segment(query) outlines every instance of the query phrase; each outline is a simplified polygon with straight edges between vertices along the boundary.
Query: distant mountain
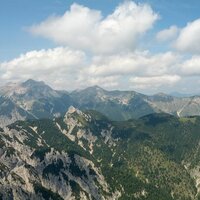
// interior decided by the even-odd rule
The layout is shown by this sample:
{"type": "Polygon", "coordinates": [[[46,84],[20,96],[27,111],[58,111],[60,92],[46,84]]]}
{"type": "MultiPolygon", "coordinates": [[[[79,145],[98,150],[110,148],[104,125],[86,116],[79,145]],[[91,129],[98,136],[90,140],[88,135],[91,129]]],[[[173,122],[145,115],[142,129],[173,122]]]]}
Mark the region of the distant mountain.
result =
{"type": "Polygon", "coordinates": [[[0,130],[0,199],[31,199],[44,200],[48,199],[57,200],[71,199],[92,200],[92,199],[99,200],[158,200],[181,200],[185,199],[190,200],[198,200],[200,192],[199,182],[200,178],[199,167],[200,169],[200,157],[199,146],[200,136],[199,132],[200,128],[200,117],[190,117],[180,118],[164,113],[156,113],[145,116],[139,119],[120,122],[114,122],[96,111],[81,111],[71,106],[67,113],[62,118],[23,121],[19,121],[0,130]]]}
{"type": "Polygon", "coordinates": [[[164,112],[178,116],[189,116],[200,115],[200,96],[186,97],[183,98],[171,96],[163,93],[161,93],[150,96],[142,94],[132,91],[107,91],[96,86],[94,87],[90,87],[80,91],[75,91],[69,94],[80,109],[92,109],[101,112],[108,117],[113,120],[126,120],[134,118],[138,118],[147,115],[147,114],[164,112]]]}
{"type": "MultiPolygon", "coordinates": [[[[0,88],[0,95],[4,98],[9,99],[10,102],[17,107],[24,111],[26,116],[25,118],[30,118],[29,116],[33,117],[37,119],[46,118],[52,118],[55,116],[59,116],[64,114],[68,108],[69,106],[73,104],[71,99],[67,92],[59,91],[54,90],[43,82],[39,82],[32,80],[26,80],[28,81],[18,84],[10,84],[0,88]]],[[[6,117],[10,114],[5,112],[4,114],[6,117]]],[[[17,118],[15,118],[21,120],[21,117],[17,118]]]]}
{"type": "Polygon", "coordinates": [[[149,114],[163,112],[175,115],[176,116],[189,116],[200,115],[200,96],[186,97],[176,97],[161,93],[150,96],[138,93],[134,91],[107,91],[97,86],[91,87],[81,90],[77,90],[72,92],[60,91],[54,90],[43,82],[31,80],[28,80],[18,84],[9,84],[0,88],[0,98],[4,99],[12,104],[9,109],[5,109],[5,104],[3,100],[0,103],[0,108],[4,109],[4,113],[0,112],[0,126],[4,126],[17,120],[36,118],[34,119],[50,118],[62,116],[71,105],[79,108],[83,110],[91,109],[100,112],[113,120],[121,120],[136,119],[149,114]]]}
{"type": "Polygon", "coordinates": [[[107,91],[97,86],[93,87],[90,87],[80,91],[75,91],[70,94],[72,98],[77,104],[80,109],[91,109],[96,110],[104,114],[110,118],[114,120],[124,120],[133,118],[137,118],[145,115],[148,114],[156,112],[156,110],[149,105],[145,100],[146,96],[133,91],[107,91]]]}
{"type": "Polygon", "coordinates": [[[154,95],[150,97],[148,97],[148,102],[153,106],[151,107],[156,108],[166,113],[172,114],[179,117],[188,116],[193,116],[200,115],[200,96],[186,97],[181,98],[179,97],[174,97],[167,95],[154,95]]]}

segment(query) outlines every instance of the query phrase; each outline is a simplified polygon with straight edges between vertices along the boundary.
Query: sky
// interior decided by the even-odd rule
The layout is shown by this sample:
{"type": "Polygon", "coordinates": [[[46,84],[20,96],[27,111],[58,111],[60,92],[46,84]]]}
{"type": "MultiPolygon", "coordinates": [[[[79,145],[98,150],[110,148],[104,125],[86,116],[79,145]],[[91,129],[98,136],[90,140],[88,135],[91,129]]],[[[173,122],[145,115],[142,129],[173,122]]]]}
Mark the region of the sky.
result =
{"type": "Polygon", "coordinates": [[[12,82],[24,81],[28,79],[42,80],[51,86],[56,89],[74,90],[96,85],[109,90],[119,89],[120,90],[135,90],[139,92],[151,94],[161,92],[169,93],[176,92],[194,94],[200,94],[200,1],[196,0],[122,0],[79,0],[75,1],[69,0],[0,0],[0,86],[12,82]]]}

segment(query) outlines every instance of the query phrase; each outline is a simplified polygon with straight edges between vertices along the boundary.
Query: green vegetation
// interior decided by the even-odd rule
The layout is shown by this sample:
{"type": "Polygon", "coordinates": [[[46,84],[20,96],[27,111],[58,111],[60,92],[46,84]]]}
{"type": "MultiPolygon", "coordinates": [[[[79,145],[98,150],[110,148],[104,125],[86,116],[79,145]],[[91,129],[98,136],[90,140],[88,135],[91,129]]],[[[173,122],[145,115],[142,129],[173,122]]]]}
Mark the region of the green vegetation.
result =
{"type": "Polygon", "coordinates": [[[56,193],[52,192],[52,191],[45,188],[41,185],[37,183],[34,184],[34,189],[37,195],[38,193],[42,195],[42,197],[46,200],[63,200],[63,198],[59,197],[61,196],[56,193]]]}
{"type": "Polygon", "coordinates": [[[48,174],[51,174],[57,176],[59,175],[61,169],[62,171],[63,167],[63,163],[62,160],[58,159],[54,164],[54,162],[45,167],[43,171],[43,175],[44,177],[48,177],[48,174]]]}
{"type": "Polygon", "coordinates": [[[189,122],[195,124],[196,120],[196,117],[181,117],[183,118],[179,118],[180,122],[184,123],[188,123],[189,122]]]}
{"type": "MultiPolygon", "coordinates": [[[[71,186],[73,193],[78,200],[80,192],[84,192],[78,183],[71,179],[62,171],[68,170],[71,175],[85,180],[89,179],[87,171],[76,164],[75,155],[81,156],[93,162],[98,169],[104,176],[109,188],[109,192],[104,191],[97,179],[97,173],[93,170],[91,166],[88,167],[89,175],[93,177],[98,188],[100,194],[107,196],[117,191],[121,192],[120,200],[170,200],[174,199],[179,200],[196,200],[197,190],[195,180],[190,174],[189,170],[194,168],[200,164],[200,150],[199,146],[200,134],[200,117],[192,117],[178,118],[164,113],[148,115],[137,120],[130,120],[122,122],[110,121],[101,114],[95,111],[87,111],[85,114],[91,116],[91,120],[86,120],[83,115],[74,112],[71,117],[77,120],[81,126],[76,126],[71,134],[76,135],[79,129],[91,132],[97,139],[93,144],[93,153],[89,154],[89,142],[84,138],[80,139],[84,145],[85,149],[78,145],[79,139],[76,137],[75,141],[72,141],[57,127],[56,122],[60,125],[62,130],[68,128],[61,118],[54,120],[43,120],[19,122],[11,126],[13,128],[22,126],[27,132],[28,138],[25,143],[35,149],[31,157],[34,158],[39,158],[40,162],[44,161],[46,154],[53,150],[61,153],[67,151],[70,161],[67,168],[61,159],[54,160],[43,169],[43,177],[48,179],[49,174],[59,177],[61,174],[66,183],[71,186]],[[112,134],[111,138],[107,140],[101,133],[106,130],[111,131],[112,129],[112,134]],[[37,127],[37,132],[33,131],[30,127],[37,127]],[[42,145],[38,146],[38,138],[40,138],[42,145]],[[190,164],[186,170],[184,163],[190,164]]],[[[51,191],[44,188],[41,185],[35,184],[35,191],[48,199],[61,199],[61,197],[51,191]]],[[[12,149],[8,148],[6,153],[13,154],[12,149]]]]}

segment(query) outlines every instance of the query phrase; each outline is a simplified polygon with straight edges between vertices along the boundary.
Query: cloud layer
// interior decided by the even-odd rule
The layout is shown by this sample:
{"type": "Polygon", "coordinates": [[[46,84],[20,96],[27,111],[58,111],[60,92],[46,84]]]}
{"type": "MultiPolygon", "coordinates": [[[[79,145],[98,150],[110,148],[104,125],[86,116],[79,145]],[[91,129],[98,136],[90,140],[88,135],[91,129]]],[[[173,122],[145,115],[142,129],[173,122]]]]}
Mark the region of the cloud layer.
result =
{"type": "Polygon", "coordinates": [[[180,65],[181,60],[178,55],[171,52],[168,52],[154,55],[146,51],[131,52],[127,54],[104,55],[89,57],[82,51],[72,50],[66,47],[57,47],[59,48],[36,51],[32,51],[22,55],[15,59],[8,62],[0,63],[0,69],[1,79],[8,82],[14,80],[16,81],[31,78],[38,80],[42,80],[59,89],[66,89],[71,90],[82,87],[82,88],[93,85],[99,85],[110,89],[114,88],[127,89],[153,89],[159,89],[165,85],[172,86],[181,79],[181,74],[186,74],[191,75],[186,70],[191,64],[195,58],[180,65]]]}
{"type": "Polygon", "coordinates": [[[176,83],[181,80],[181,77],[177,75],[160,75],[162,76],[145,77],[136,77],[130,78],[130,82],[134,84],[134,87],[140,89],[144,89],[149,88],[149,89],[153,87],[153,88],[157,89],[161,87],[166,86],[164,87],[172,86],[176,83]]]}
{"type": "Polygon", "coordinates": [[[11,81],[16,81],[25,80],[31,78],[38,80],[43,80],[52,85],[56,85],[57,87],[62,86],[65,84],[69,82],[76,78],[75,74],[78,74],[79,70],[85,66],[82,65],[86,64],[85,59],[85,54],[80,51],[73,51],[68,48],[58,47],[59,48],[44,50],[36,51],[32,51],[25,54],[20,55],[19,57],[8,62],[0,63],[0,69],[1,79],[6,82],[11,81]],[[63,85],[59,85],[60,84],[61,81],[63,85]]]}

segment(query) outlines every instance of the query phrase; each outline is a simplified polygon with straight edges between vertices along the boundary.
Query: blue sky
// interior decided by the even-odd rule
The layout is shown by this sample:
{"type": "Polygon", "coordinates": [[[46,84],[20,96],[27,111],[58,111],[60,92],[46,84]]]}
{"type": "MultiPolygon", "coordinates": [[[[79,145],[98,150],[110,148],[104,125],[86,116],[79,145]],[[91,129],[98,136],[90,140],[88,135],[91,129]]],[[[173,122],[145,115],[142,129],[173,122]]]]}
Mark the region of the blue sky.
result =
{"type": "Polygon", "coordinates": [[[43,39],[37,38],[34,37],[25,31],[25,27],[29,26],[35,23],[37,23],[43,20],[49,16],[54,14],[59,15],[63,14],[69,8],[72,3],[76,2],[95,9],[100,9],[105,15],[112,11],[121,1],[104,0],[98,1],[92,0],[78,1],[66,0],[28,0],[1,0],[0,13],[0,24],[1,28],[0,35],[0,61],[2,61],[13,58],[21,54],[34,49],[49,48],[55,46],[51,41],[47,41],[43,39]]]}
{"type": "MultiPolygon", "coordinates": [[[[0,13],[0,77],[2,84],[11,81],[22,81],[27,78],[44,79],[54,87],[61,89],[69,89],[82,88],[93,84],[97,84],[108,89],[132,89],[140,91],[153,93],[161,91],[165,92],[169,92],[177,90],[185,93],[200,93],[199,86],[200,62],[200,51],[197,46],[192,50],[192,46],[200,41],[200,24],[198,20],[200,17],[200,1],[196,0],[175,0],[171,1],[163,0],[137,0],[133,1],[105,0],[66,1],[62,0],[1,0],[0,13]],[[116,19],[114,14],[118,7],[122,14],[132,17],[132,22],[125,24],[128,17],[124,19],[124,26],[127,31],[116,37],[116,42],[110,35],[106,35],[107,44],[102,37],[95,38],[87,29],[90,23],[95,26],[99,26],[97,31],[93,34],[100,34],[102,24],[110,25],[109,16],[118,22],[120,18],[116,19]],[[73,32],[74,30],[83,31],[80,27],[74,27],[73,23],[70,21],[73,16],[77,16],[71,7],[73,5],[79,5],[75,8],[80,10],[84,15],[84,8],[88,9],[88,18],[80,24],[85,32],[81,35],[73,32]],[[57,57],[53,60],[59,59],[58,65],[54,62],[55,66],[49,67],[49,73],[53,75],[49,80],[45,78],[48,68],[45,60],[47,56],[52,56],[57,57]],[[141,22],[144,26],[141,31],[139,26],[133,19],[140,20],[140,12],[144,12],[148,16],[141,22]],[[64,59],[60,64],[61,54],[73,56],[66,60],[64,59]],[[58,78],[53,78],[56,67],[62,73],[66,73],[66,76],[57,72],[58,78]],[[128,12],[124,11],[122,5],[126,5],[125,8],[136,7],[128,12]],[[58,27],[60,32],[53,29],[54,23],[59,23],[58,27]],[[148,87],[150,81],[155,84],[154,89],[148,87]],[[66,80],[72,81],[70,85],[62,84],[66,80]],[[97,48],[91,47],[90,38],[94,44],[97,48]],[[68,13],[69,18],[64,19],[64,13],[68,13]],[[123,39],[124,35],[128,36],[130,40],[123,39]],[[33,65],[33,59],[36,64],[42,66],[38,67],[33,65]],[[54,16],[50,23],[48,21],[50,16],[54,16]],[[187,38],[190,34],[196,39],[187,38]],[[63,39],[65,31],[68,38],[63,39]],[[77,67],[77,71],[75,70],[76,66],[82,64],[81,68],[77,67]],[[134,26],[139,29],[134,32],[134,26]],[[79,45],[78,40],[84,42],[79,45]],[[185,44],[182,44],[185,40],[189,41],[185,44]],[[147,5],[150,9],[144,10],[147,5]],[[190,88],[188,85],[188,80],[191,84],[190,88]],[[92,21],[93,15],[96,22],[92,21]],[[133,26],[133,30],[127,26],[133,26]],[[32,67],[38,71],[33,71],[32,67]],[[87,82],[83,77],[87,77],[87,82]],[[191,22],[191,26],[187,25],[191,22]],[[72,29],[68,27],[72,25],[72,29]],[[76,62],[80,59],[80,63],[76,62]]],[[[113,28],[106,27],[106,30],[113,28]]],[[[91,25],[89,30],[93,29],[91,25]]],[[[79,22],[75,20],[75,24],[79,22]]],[[[119,23],[123,24],[123,20],[119,23]]],[[[124,31],[119,31],[119,34],[124,31]]]]}
{"type": "MultiPolygon", "coordinates": [[[[54,43],[48,40],[41,38],[36,38],[31,35],[25,31],[25,27],[27,27],[35,23],[37,23],[43,20],[49,16],[55,14],[60,15],[64,13],[69,8],[72,3],[76,2],[91,8],[101,10],[105,16],[106,15],[113,11],[118,4],[122,2],[118,0],[84,0],[80,1],[66,0],[21,0],[1,0],[0,13],[0,24],[1,28],[0,35],[0,61],[4,61],[15,57],[21,54],[34,49],[49,48],[56,46],[54,43]]],[[[153,32],[163,29],[173,24],[175,24],[181,27],[184,26],[188,22],[198,18],[200,14],[200,1],[196,0],[168,0],[138,0],[134,2],[145,3],[149,3],[155,11],[160,14],[161,18],[156,24],[153,32]]]]}

